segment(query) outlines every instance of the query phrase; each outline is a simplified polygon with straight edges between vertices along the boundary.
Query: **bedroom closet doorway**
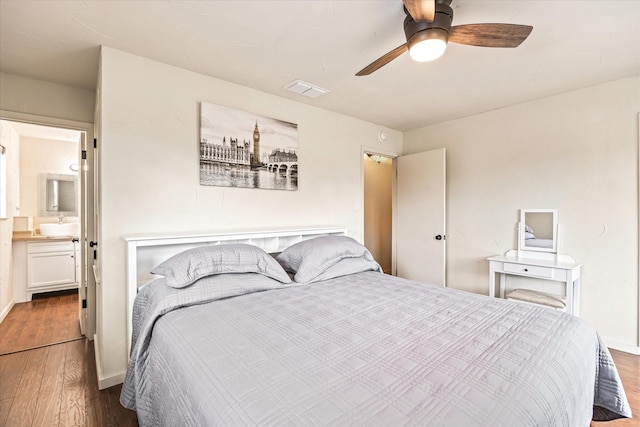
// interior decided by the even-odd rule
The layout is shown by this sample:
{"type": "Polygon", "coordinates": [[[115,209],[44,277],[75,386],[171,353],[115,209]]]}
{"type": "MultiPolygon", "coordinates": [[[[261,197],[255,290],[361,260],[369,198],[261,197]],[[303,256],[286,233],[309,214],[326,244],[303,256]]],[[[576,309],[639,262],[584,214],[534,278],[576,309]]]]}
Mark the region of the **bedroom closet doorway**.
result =
{"type": "MultiPolygon", "coordinates": [[[[63,223],[63,225],[77,223],[77,238],[73,239],[76,250],[74,257],[76,264],[76,271],[73,276],[77,284],[77,298],[76,313],[72,314],[78,321],[81,334],[92,340],[95,333],[95,281],[87,273],[92,257],[88,257],[88,243],[94,238],[92,225],[94,217],[93,164],[87,162],[87,147],[93,146],[93,124],[62,119],[4,111],[0,111],[0,119],[17,128],[29,126],[60,135],[74,134],[73,149],[62,157],[49,151],[51,147],[56,146],[56,137],[47,138],[32,136],[33,144],[52,139],[51,143],[33,151],[43,159],[43,171],[47,174],[34,172],[35,176],[47,176],[46,186],[39,180],[33,189],[21,188],[25,185],[20,182],[14,182],[14,199],[11,213],[7,212],[13,226],[6,229],[8,235],[0,237],[11,242],[14,228],[19,229],[24,241],[27,235],[33,236],[32,240],[41,238],[43,223],[63,223]],[[50,213],[48,196],[43,196],[43,191],[48,191],[52,162],[59,157],[64,166],[55,176],[75,176],[77,182],[75,208],[73,212],[50,213]],[[41,211],[42,197],[46,198],[47,207],[45,211],[41,211]],[[22,197],[23,192],[35,200],[32,204],[22,197]]],[[[11,278],[0,285],[13,287],[8,295],[13,295],[16,302],[22,297],[16,290],[16,271],[11,278]]],[[[22,180],[22,173],[34,168],[32,164],[18,160],[19,164],[15,164],[18,179],[22,180]]],[[[16,140],[12,149],[22,154],[20,131],[13,129],[11,133],[16,140]]],[[[4,289],[2,293],[7,294],[10,289],[4,289]]],[[[27,280],[26,272],[22,279],[27,280]]]]}
{"type": "Polygon", "coordinates": [[[388,157],[376,154],[366,153],[363,160],[364,186],[364,201],[363,205],[364,215],[364,245],[370,251],[385,273],[392,274],[392,236],[393,176],[393,159],[388,157]]]}
{"type": "Polygon", "coordinates": [[[364,244],[387,273],[422,282],[445,286],[446,258],[446,226],[445,217],[446,195],[446,157],[444,148],[403,156],[381,155],[365,150],[363,161],[363,176],[364,244]]]}

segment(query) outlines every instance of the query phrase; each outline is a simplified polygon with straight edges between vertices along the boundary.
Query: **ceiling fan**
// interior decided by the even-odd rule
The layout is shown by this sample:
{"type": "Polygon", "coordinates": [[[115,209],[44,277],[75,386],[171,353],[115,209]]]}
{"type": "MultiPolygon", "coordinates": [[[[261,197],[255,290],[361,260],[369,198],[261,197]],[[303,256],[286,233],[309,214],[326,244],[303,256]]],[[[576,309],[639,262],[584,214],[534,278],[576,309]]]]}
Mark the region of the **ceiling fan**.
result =
{"type": "Polygon", "coordinates": [[[519,46],[528,36],[534,27],[528,25],[487,23],[481,24],[469,24],[452,26],[453,10],[450,6],[452,0],[403,0],[404,8],[407,16],[404,21],[404,29],[407,42],[382,56],[358,72],[356,76],[368,75],[377,70],[408,51],[415,61],[423,62],[433,60],[441,56],[446,49],[447,42],[485,47],[513,48],[519,46]]]}

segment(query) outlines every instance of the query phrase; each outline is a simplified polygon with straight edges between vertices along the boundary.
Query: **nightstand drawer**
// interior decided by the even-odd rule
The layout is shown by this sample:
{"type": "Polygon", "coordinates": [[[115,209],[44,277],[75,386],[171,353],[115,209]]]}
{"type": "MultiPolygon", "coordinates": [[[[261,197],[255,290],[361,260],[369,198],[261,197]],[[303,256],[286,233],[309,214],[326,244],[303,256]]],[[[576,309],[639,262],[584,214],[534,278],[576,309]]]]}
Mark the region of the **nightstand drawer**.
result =
{"type": "Polygon", "coordinates": [[[552,268],[536,266],[526,265],[520,264],[504,263],[504,271],[508,273],[520,274],[530,276],[535,276],[550,279],[554,277],[554,269],[552,268]]]}

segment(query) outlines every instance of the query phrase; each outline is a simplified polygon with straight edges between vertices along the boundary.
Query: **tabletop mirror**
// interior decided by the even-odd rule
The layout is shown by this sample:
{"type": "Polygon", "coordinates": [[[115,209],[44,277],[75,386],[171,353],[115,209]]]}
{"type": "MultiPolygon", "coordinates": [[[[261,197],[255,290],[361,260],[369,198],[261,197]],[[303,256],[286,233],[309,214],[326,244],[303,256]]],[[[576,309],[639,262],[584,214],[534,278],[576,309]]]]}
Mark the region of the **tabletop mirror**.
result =
{"type": "Polygon", "coordinates": [[[521,209],[520,214],[518,246],[519,250],[557,253],[557,241],[558,213],[556,209],[521,209]]]}

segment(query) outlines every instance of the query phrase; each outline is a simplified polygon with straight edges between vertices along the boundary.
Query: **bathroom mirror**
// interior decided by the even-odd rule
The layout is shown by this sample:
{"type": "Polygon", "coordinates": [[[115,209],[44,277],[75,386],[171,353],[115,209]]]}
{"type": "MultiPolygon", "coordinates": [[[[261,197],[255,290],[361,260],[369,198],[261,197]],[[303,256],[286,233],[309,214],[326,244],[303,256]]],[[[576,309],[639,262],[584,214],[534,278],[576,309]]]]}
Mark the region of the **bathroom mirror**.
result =
{"type": "Polygon", "coordinates": [[[77,202],[78,186],[77,176],[73,175],[55,174],[41,174],[40,181],[40,193],[39,216],[57,216],[61,214],[67,216],[78,216],[77,202]]]}
{"type": "Polygon", "coordinates": [[[520,214],[518,248],[520,250],[546,252],[557,253],[557,239],[558,215],[556,209],[521,209],[520,214]]]}

